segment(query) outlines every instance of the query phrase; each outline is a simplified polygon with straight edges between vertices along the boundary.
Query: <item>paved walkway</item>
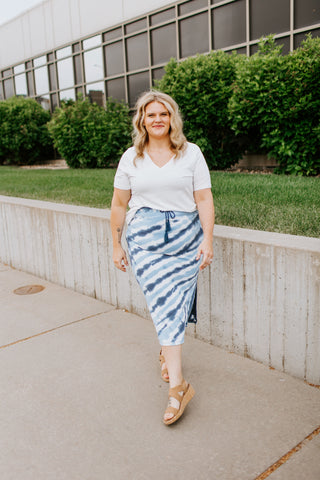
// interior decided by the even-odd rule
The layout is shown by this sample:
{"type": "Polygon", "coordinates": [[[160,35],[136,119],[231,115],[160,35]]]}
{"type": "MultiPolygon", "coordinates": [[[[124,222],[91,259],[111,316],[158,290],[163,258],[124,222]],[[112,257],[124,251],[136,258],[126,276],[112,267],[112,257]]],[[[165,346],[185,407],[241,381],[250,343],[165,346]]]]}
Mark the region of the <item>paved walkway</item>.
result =
{"type": "Polygon", "coordinates": [[[166,404],[168,386],[160,380],[158,360],[159,347],[151,322],[93,299],[0,264],[0,379],[1,397],[0,420],[0,478],[4,480],[218,480],[303,480],[320,480],[320,390],[274,370],[188,337],[184,349],[185,374],[196,390],[196,395],[178,423],[168,428],[162,424],[162,415],[166,404]],[[41,284],[46,288],[37,294],[19,295],[13,293],[19,286],[41,284]],[[275,470],[264,474],[275,463],[275,470]],[[284,463],[280,467],[277,463],[281,458],[284,463]]]}

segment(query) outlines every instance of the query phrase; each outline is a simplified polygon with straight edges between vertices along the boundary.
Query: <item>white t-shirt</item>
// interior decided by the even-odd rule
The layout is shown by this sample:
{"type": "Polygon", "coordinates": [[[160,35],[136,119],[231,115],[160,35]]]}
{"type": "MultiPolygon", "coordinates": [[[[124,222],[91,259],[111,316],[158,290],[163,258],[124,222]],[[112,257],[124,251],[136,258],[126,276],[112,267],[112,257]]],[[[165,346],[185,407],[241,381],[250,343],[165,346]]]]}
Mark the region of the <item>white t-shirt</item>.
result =
{"type": "Polygon", "coordinates": [[[146,152],[143,158],[136,159],[135,166],[133,162],[136,155],[134,147],[129,148],[121,157],[115,177],[114,182],[114,187],[123,190],[131,190],[131,198],[129,202],[129,210],[127,214],[127,222],[129,223],[138,209],[145,207],[167,211],[169,210],[191,212],[196,210],[196,206],[192,192],[207,188],[211,188],[211,180],[209,170],[203,155],[200,149],[197,145],[188,142],[187,147],[183,154],[177,158],[174,156],[162,167],[158,167],[146,152]]]}

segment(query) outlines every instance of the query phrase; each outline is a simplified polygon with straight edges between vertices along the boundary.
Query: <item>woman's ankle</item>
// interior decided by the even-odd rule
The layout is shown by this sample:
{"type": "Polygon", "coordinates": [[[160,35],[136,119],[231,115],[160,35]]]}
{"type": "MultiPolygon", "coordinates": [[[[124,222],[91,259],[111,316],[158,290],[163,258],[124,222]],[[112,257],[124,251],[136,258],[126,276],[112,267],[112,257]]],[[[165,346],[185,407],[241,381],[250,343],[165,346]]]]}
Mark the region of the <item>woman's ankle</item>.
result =
{"type": "Polygon", "coordinates": [[[170,388],[174,388],[175,387],[183,384],[184,380],[182,373],[181,375],[175,376],[172,379],[170,376],[170,388]]]}

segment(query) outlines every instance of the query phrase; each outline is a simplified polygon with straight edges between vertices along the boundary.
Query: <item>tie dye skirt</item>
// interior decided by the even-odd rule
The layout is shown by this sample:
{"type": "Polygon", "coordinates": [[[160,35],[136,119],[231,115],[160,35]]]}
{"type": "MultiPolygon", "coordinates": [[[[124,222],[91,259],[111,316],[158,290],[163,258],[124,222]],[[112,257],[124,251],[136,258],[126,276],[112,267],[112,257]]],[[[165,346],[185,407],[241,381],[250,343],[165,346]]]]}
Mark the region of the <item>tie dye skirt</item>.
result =
{"type": "Polygon", "coordinates": [[[167,346],[183,344],[185,329],[188,322],[196,323],[196,292],[200,261],[196,259],[198,248],[203,238],[203,234],[199,218],[198,212],[160,211],[144,207],[138,210],[128,226],[126,235],[131,266],[146,299],[151,316],[156,329],[160,345],[167,346]]]}

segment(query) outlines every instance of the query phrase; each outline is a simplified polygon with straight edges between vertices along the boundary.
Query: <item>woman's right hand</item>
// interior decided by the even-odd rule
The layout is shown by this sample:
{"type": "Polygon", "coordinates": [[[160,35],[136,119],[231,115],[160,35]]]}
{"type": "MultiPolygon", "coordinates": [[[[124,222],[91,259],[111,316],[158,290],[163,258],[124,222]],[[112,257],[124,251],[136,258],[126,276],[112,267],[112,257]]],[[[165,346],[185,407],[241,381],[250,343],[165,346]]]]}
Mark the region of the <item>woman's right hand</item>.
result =
{"type": "Polygon", "coordinates": [[[113,245],[113,261],[116,267],[121,271],[126,272],[126,266],[128,266],[128,263],[125,251],[124,250],[121,245],[121,240],[123,228],[125,222],[126,212],[127,206],[131,196],[131,190],[123,190],[114,188],[113,198],[112,199],[110,221],[112,235],[113,245]]]}
{"type": "Polygon", "coordinates": [[[126,254],[124,250],[121,246],[118,247],[113,249],[113,260],[115,267],[124,272],[126,272],[126,266],[128,266],[128,262],[126,254]]]}

